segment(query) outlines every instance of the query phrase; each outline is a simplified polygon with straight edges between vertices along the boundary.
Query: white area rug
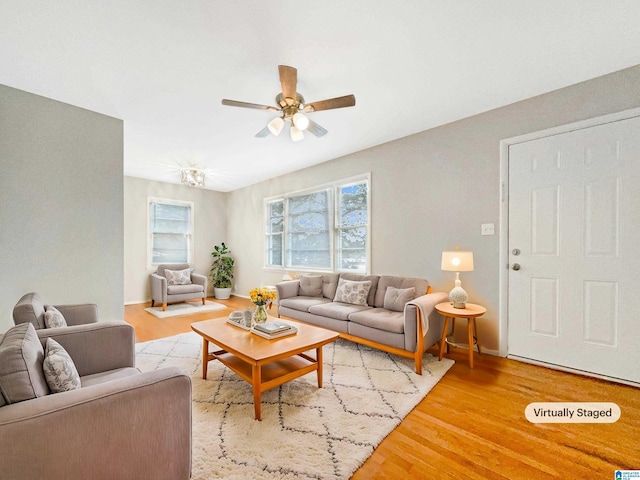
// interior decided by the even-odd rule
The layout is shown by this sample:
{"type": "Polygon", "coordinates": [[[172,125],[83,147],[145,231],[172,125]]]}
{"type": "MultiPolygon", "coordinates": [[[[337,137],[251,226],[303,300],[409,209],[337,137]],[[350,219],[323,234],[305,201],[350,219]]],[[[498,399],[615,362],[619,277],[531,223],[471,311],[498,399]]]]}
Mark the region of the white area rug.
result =
{"type": "Polygon", "coordinates": [[[226,306],[218,303],[206,300],[204,306],[201,300],[197,301],[189,302],[185,302],[167,305],[166,310],[162,312],[162,307],[160,306],[145,308],[146,311],[159,318],[165,318],[183,315],[186,315],[211,311],[221,310],[227,308],[226,306]]]}
{"type": "MultiPolygon", "coordinates": [[[[148,371],[169,366],[178,366],[191,376],[193,384],[193,480],[216,479],[306,479],[348,479],[365,461],[377,446],[426,395],[454,363],[451,359],[438,360],[429,354],[425,354],[422,376],[415,374],[413,361],[342,340],[337,341],[324,347],[324,382],[322,390],[317,388],[317,376],[314,372],[262,394],[262,421],[255,421],[251,386],[215,360],[209,363],[207,380],[201,379],[201,337],[191,332],[159,340],[136,344],[136,360],[139,370],[148,371]]],[[[210,345],[211,352],[217,347],[210,345]]]]}

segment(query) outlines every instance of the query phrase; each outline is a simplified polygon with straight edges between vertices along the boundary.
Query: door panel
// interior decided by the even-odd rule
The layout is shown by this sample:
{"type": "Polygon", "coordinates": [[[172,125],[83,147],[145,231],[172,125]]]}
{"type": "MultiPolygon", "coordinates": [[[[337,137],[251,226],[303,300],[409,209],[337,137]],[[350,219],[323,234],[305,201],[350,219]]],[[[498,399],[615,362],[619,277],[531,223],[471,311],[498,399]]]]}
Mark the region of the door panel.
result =
{"type": "Polygon", "coordinates": [[[508,271],[508,351],[509,355],[640,383],[640,245],[637,239],[640,234],[640,117],[628,119],[554,135],[509,146],[509,238],[510,266],[516,261],[522,268],[508,271]],[[517,257],[511,253],[515,248],[522,252],[517,257]]]}

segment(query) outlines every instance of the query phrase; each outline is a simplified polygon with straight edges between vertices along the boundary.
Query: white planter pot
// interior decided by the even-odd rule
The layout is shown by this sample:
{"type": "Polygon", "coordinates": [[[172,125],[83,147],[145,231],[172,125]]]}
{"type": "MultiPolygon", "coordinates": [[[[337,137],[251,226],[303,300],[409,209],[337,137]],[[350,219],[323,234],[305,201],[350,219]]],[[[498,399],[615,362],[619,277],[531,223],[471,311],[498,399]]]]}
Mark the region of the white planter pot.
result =
{"type": "Polygon", "coordinates": [[[231,288],[220,288],[214,287],[214,295],[216,299],[228,299],[230,298],[231,288]]]}

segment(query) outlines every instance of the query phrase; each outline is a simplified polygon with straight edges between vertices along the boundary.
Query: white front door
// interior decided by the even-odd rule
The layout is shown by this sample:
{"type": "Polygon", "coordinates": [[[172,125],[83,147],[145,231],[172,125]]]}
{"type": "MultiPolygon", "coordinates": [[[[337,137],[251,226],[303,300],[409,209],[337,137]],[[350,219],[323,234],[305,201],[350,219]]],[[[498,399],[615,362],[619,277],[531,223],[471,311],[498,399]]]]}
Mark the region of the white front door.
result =
{"type": "Polygon", "coordinates": [[[509,223],[508,236],[508,355],[633,382],[640,383],[640,116],[510,145],[508,155],[509,223]]]}

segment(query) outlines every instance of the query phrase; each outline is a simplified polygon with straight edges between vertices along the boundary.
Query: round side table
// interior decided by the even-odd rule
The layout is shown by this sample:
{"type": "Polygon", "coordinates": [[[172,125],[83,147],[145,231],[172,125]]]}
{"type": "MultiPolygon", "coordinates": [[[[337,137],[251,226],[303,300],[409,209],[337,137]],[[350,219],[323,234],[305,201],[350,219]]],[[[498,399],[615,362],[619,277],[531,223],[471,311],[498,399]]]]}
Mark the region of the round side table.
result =
{"type": "Polygon", "coordinates": [[[481,354],[480,346],[477,340],[477,332],[475,319],[480,316],[486,313],[486,308],[472,303],[466,303],[465,309],[454,308],[450,302],[443,302],[435,306],[436,311],[445,317],[445,321],[440,345],[439,356],[440,361],[444,355],[445,345],[448,349],[448,344],[456,344],[452,341],[448,341],[448,333],[449,323],[451,320],[452,326],[452,334],[455,330],[455,318],[463,318],[467,319],[467,332],[469,351],[469,365],[473,370],[473,351],[474,343],[477,347],[478,353],[481,354]]]}

